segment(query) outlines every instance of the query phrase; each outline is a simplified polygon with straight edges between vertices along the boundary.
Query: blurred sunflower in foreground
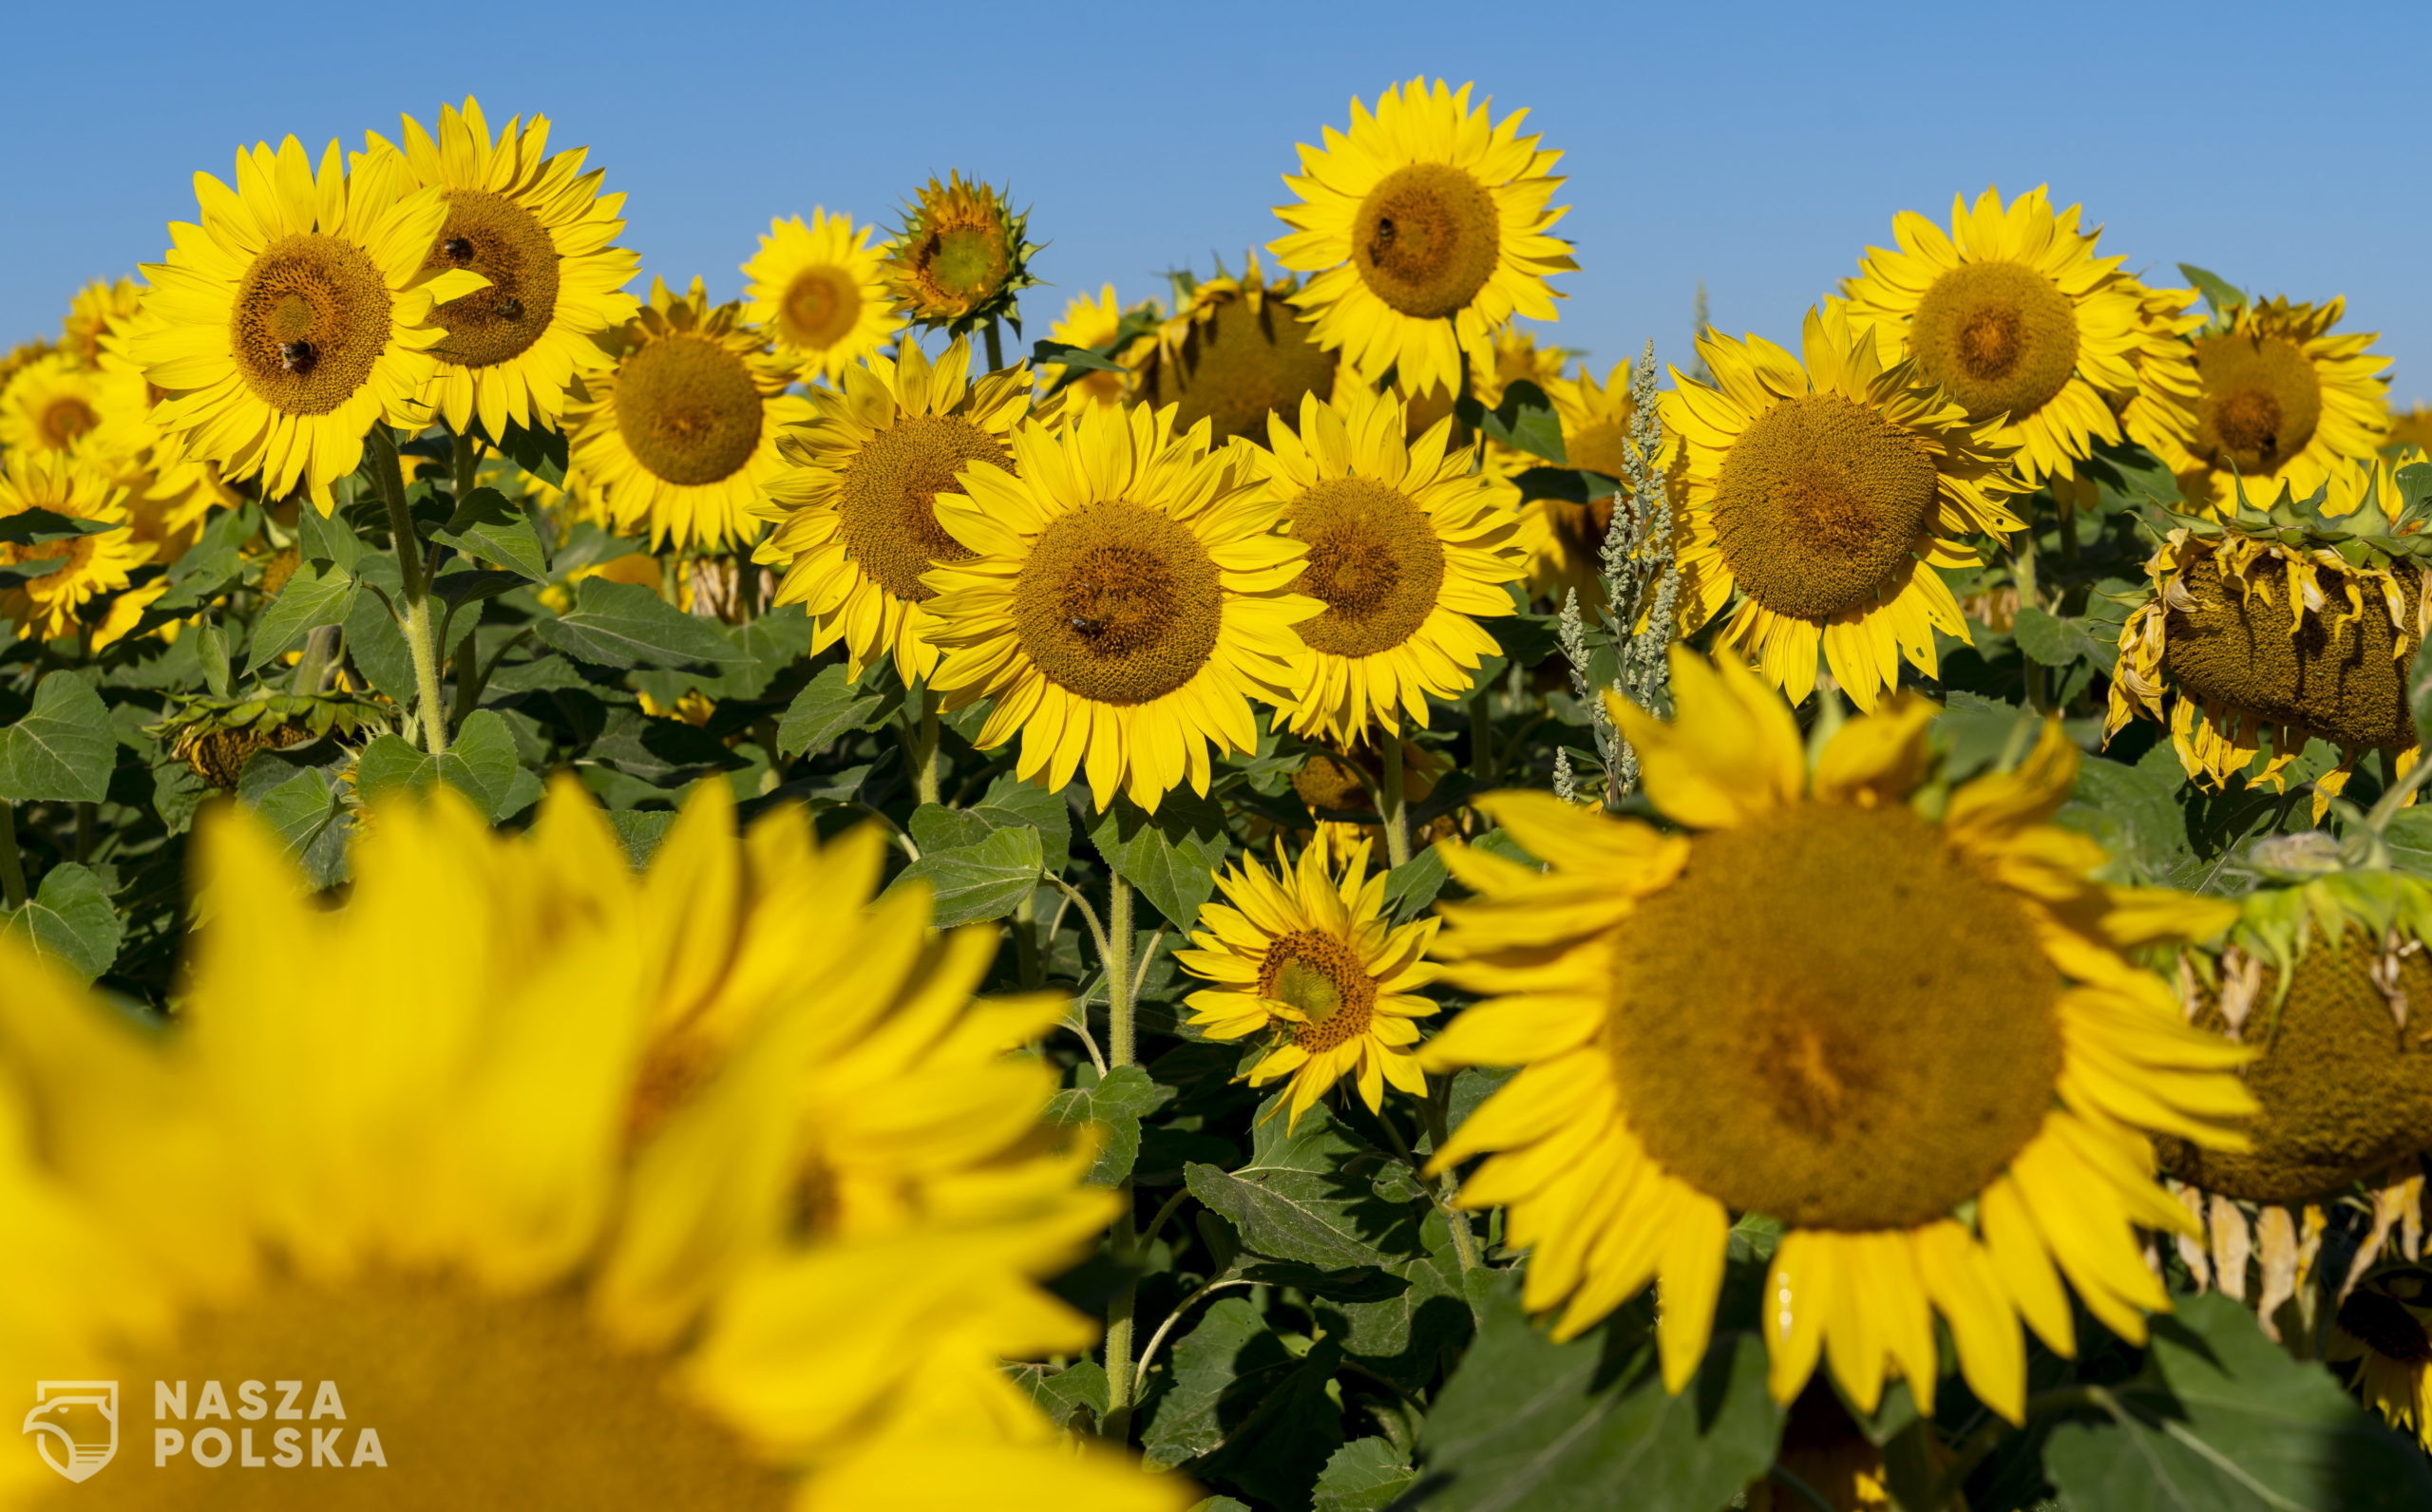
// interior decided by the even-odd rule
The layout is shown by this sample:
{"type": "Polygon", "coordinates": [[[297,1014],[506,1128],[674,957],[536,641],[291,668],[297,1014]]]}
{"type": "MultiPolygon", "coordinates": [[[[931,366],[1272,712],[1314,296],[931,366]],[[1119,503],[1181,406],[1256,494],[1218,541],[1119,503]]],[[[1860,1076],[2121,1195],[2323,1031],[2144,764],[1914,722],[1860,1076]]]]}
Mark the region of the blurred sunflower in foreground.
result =
{"type": "Polygon", "coordinates": [[[1940,1372],[1934,1318],[1948,1323],[1966,1384],[1996,1413],[2019,1423],[2027,1394],[2022,1319],[2057,1354],[2074,1355],[2077,1331],[2062,1276],[2095,1318],[2134,1343],[2168,1298],[2138,1247],[2138,1226],[2188,1230],[2185,1210],[2151,1180],[2147,1130],[2228,1148],[2252,1102],[2232,1073],[2252,1052],[2186,1025],[2170,988],[2121,952],[2225,928],[2234,904],[2088,880],[2108,860],[2099,844],[2046,822],[2070,793],[2079,757],[2053,722],[2024,764],[1946,791],[1929,786],[1931,706],[1910,696],[1840,728],[1811,771],[1791,709],[1751,670],[1673,649],[1677,721],[1666,726],[1618,697],[1607,704],[1644,763],[1645,793],[1682,832],[1606,818],[1544,794],[1503,793],[1480,803],[1546,869],[1454,844],[1442,847],[1449,869],[1477,896],[1452,905],[1434,952],[1456,985],[1486,995],[1419,1051],[1427,1068],[1511,1064],[1525,1068],[1456,1130],[1434,1167],[1494,1151],[1460,1189],[1463,1206],[1507,1205],[1508,1243],[1531,1248],[1523,1298],[1532,1310],[1561,1309],[1556,1336],[1574,1336],[1656,1280],[1663,1379],[1678,1392],[1706,1351],[1734,1214],[1766,1214],[1784,1227],[1764,1288],[1773,1396],[1792,1402],[1828,1351],[1834,1378],[1858,1411],[1874,1411],[1888,1375],[1901,1376],[1928,1412],[1940,1372]]]}
{"type": "MultiPolygon", "coordinates": [[[[801,1190],[803,1127],[830,1104],[806,1094],[806,1075],[883,1076],[967,1011],[969,951],[925,935],[926,900],[877,909],[811,949],[848,958],[821,977],[768,976],[776,932],[753,930],[758,951],[704,931],[674,936],[598,806],[569,783],[552,793],[528,837],[499,838],[461,798],[387,806],[357,851],[352,896],[334,910],[315,904],[267,827],[237,811],[206,824],[199,880],[201,925],[180,1024],[148,1035],[0,938],[0,1043],[7,1054],[0,1181],[16,1266],[0,1356],[22,1378],[331,1380],[352,1423],[379,1430],[389,1458],[381,1484],[428,1486],[427,1504],[615,1508],[961,1509],[1017,1484],[1037,1505],[1177,1512],[1191,1493],[1097,1450],[1074,1455],[994,1366],[999,1355],[1081,1347],[1091,1329],[1031,1280],[1073,1258],[1107,1212],[1104,1197],[1041,1201],[1041,1186],[864,1223],[837,1221],[826,1189],[801,1190]],[[671,1036],[708,1012],[730,1031],[674,1085],[657,1071],[671,1036]],[[433,899],[480,900],[451,913],[444,948],[428,946],[433,899]]],[[[799,815],[738,846],[721,810],[699,821],[675,884],[694,888],[695,924],[754,895],[813,889],[827,918],[856,919],[877,869],[815,856],[799,815]]],[[[326,1512],[339,1493],[319,1478],[246,1478],[239,1491],[188,1456],[118,1484],[129,1504],[326,1512]]],[[[41,1505],[50,1472],[27,1454],[0,1465],[0,1500],[41,1505]]],[[[960,1032],[975,1047],[1015,1027],[981,1015],[960,1032]]]]}

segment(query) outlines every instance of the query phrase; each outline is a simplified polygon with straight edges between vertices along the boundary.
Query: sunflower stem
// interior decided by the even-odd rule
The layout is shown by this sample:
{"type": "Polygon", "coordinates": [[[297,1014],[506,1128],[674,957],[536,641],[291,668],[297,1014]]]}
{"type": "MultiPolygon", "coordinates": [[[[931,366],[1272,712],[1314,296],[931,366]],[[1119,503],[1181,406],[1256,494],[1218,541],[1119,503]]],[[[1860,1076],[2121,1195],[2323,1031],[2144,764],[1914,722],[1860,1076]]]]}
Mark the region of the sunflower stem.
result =
{"type": "Polygon", "coordinates": [[[455,499],[460,504],[478,485],[478,470],[480,460],[479,443],[470,434],[451,434],[455,499]]]}
{"type": "Polygon", "coordinates": [[[1104,944],[1110,1026],[1108,1052],[1111,1067],[1134,1065],[1135,1055],[1133,976],[1130,966],[1132,941],[1133,888],[1121,875],[1111,873],[1108,921],[1104,944]]]}
{"type": "Polygon", "coordinates": [[[923,688],[922,712],[911,745],[916,776],[917,801],[923,805],[940,803],[940,701],[938,693],[923,688]]]}
{"type": "Polygon", "coordinates": [[[1380,813],[1386,837],[1389,862],[1397,868],[1411,860],[1411,844],[1404,791],[1404,757],[1400,739],[1396,733],[1388,732],[1381,743],[1382,775],[1378,793],[1380,813]]]}
{"type": "MultiPolygon", "coordinates": [[[[1458,1181],[1449,1170],[1435,1180],[1436,1203],[1447,1219],[1448,1229],[1460,1268],[1465,1272],[1478,1269],[1484,1260],[1467,1213],[1454,1204],[1458,1181]]],[[[1431,1154],[1441,1149],[1449,1140],[1449,1121],[1445,1104],[1449,1096],[1450,1080],[1439,1086],[1430,1077],[1428,1093],[1417,1101],[1429,1138],[1431,1154]]],[[[1421,1181],[1426,1180],[1421,1165],[1421,1181]]]]}
{"type": "Polygon", "coordinates": [[[986,355],[989,369],[992,373],[1004,368],[998,322],[992,317],[985,328],[984,337],[986,355]]]}
{"type": "Polygon", "coordinates": [[[1135,1394],[1132,1351],[1137,1286],[1133,1268],[1137,1247],[1133,1190],[1128,1181],[1120,1188],[1121,1206],[1111,1237],[1111,1253],[1125,1276],[1111,1297],[1105,1338],[1104,1368],[1108,1384],[1108,1410],[1102,1426],[1102,1436],[1118,1445],[1128,1445],[1135,1394]]]}
{"type": "Polygon", "coordinates": [[[411,654],[417,682],[417,708],[427,750],[435,758],[446,750],[446,710],[442,698],[440,673],[426,576],[403,478],[395,436],[387,424],[378,424],[370,431],[373,480],[388,507],[395,554],[400,565],[404,603],[401,624],[411,654]]]}
{"type": "Polygon", "coordinates": [[[28,899],[27,884],[20,855],[12,803],[0,799],[0,898],[11,912],[24,907],[28,899]]]}

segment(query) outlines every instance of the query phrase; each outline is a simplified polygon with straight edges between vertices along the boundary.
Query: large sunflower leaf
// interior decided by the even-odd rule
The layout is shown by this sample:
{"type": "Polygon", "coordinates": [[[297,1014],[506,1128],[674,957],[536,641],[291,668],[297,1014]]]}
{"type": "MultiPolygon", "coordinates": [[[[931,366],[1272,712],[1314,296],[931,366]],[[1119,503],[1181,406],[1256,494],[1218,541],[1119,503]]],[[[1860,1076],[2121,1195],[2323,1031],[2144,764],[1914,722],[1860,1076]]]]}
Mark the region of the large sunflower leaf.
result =
{"type": "Polygon", "coordinates": [[[45,676],[37,687],[28,712],[0,734],[0,802],[58,801],[100,802],[105,797],[117,754],[107,707],[90,685],[74,674],[55,671],[45,676]]]}
{"type": "Polygon", "coordinates": [[[743,655],[714,622],[679,611],[647,587],[593,576],[579,584],[577,610],[560,617],[539,619],[534,628],[543,641],[579,660],[612,668],[719,666],[743,660],[743,655]]]}
{"type": "Polygon", "coordinates": [[[1399,1162],[1344,1130],[1321,1103],[1313,1106],[1289,1128],[1281,1091],[1261,1108],[1249,1163],[1230,1173],[1199,1162],[1186,1166],[1186,1182],[1194,1198],[1233,1223],[1244,1246],[1257,1254],[1334,1270],[1361,1266],[1391,1267],[1396,1260],[1423,1255],[1414,1206],[1378,1194],[1378,1177],[1407,1171],[1399,1162]]]}
{"type": "Polygon", "coordinates": [[[2319,1365],[2296,1362],[2263,1336],[2252,1314],[2230,1298],[2210,1295],[2179,1298],[2176,1316],[2156,1319],[2142,1372],[2112,1392],[2109,1420],[2070,1421],[2054,1428],[2044,1454],[2045,1467],[2066,1512],[2397,1512],[2432,1506],[2432,1472],[2420,1450],[2369,1417],[2319,1365]]]}
{"type": "Polygon", "coordinates": [[[941,850],[926,850],[890,883],[888,893],[920,879],[934,890],[934,925],[940,928],[1006,917],[1036,886],[1043,863],[1038,831],[1026,827],[1007,827],[992,831],[977,843],[941,850]]]}
{"type": "Polygon", "coordinates": [[[1113,1067],[1101,1080],[1092,1067],[1084,1065],[1076,1070],[1076,1085],[1056,1094],[1048,1106],[1046,1120],[1060,1126],[1093,1123],[1104,1131],[1101,1148],[1087,1180],[1093,1184],[1112,1186],[1130,1179],[1141,1143],[1141,1119],[1171,1096],[1171,1090],[1155,1084],[1145,1069],[1136,1066],[1113,1067]]]}
{"type": "Polygon", "coordinates": [[[1167,792],[1153,814],[1143,812],[1127,798],[1118,798],[1098,819],[1089,836],[1108,864],[1178,929],[1188,933],[1215,888],[1215,871],[1229,850],[1230,839],[1222,806],[1211,799],[1182,790],[1167,792]]]}
{"type": "Polygon", "coordinates": [[[312,630],[346,623],[360,588],[355,574],[332,562],[305,564],[291,577],[256,624],[245,671],[250,674],[300,644],[312,630]]]}
{"type": "Polygon", "coordinates": [[[46,873],[34,896],[16,911],[0,909],[0,933],[16,935],[40,954],[55,959],[87,984],[114,962],[124,937],[124,926],[98,874],[75,862],[62,862],[46,873]]]}
{"type": "Polygon", "coordinates": [[[1407,1464],[1407,1455],[1384,1438],[1363,1438],[1345,1445],[1329,1459],[1316,1484],[1312,1512],[1386,1512],[1417,1480],[1416,1472],[1407,1464]]]}
{"type": "Polygon", "coordinates": [[[824,669],[801,690],[782,718],[778,733],[778,747],[785,756],[819,753],[843,735],[883,724],[901,704],[901,691],[891,688],[866,687],[855,682],[842,662],[824,669]]]}

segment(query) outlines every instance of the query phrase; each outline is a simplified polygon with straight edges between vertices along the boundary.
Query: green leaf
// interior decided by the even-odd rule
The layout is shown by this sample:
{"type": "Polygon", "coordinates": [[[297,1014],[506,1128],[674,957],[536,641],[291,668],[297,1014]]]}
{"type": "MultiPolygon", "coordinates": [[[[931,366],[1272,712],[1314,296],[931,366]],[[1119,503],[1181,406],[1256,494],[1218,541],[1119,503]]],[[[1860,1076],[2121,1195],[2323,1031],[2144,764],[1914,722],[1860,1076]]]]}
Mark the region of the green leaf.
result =
{"type": "Polygon", "coordinates": [[[1116,1066],[1100,1081],[1092,1067],[1083,1066],[1075,1073],[1080,1084],[1057,1093],[1048,1106],[1047,1118],[1053,1124],[1068,1126],[1094,1122],[1106,1130],[1105,1143],[1088,1179],[1092,1184],[1112,1186],[1130,1179],[1140,1147],[1140,1120],[1171,1095],[1170,1089],[1158,1086],[1140,1066],[1116,1066]]]}
{"type": "Polygon", "coordinates": [[[1042,366],[1053,364],[1084,370],[1102,370],[1121,373],[1128,370],[1119,364],[1098,355],[1090,349],[1057,341],[1042,339],[1035,342],[1033,359],[1034,365],[1042,366]]]}
{"type": "Polygon", "coordinates": [[[1108,1380],[1102,1364],[1086,1358],[1059,1371],[1049,1372],[1044,1367],[1024,1367],[1016,1376],[1040,1408],[1059,1429],[1074,1425],[1075,1417],[1088,1414],[1077,1427],[1079,1431],[1092,1431],[1108,1408],[1108,1380]]]}
{"type": "Polygon", "coordinates": [[[1028,826],[1039,834],[1043,866],[1049,873],[1061,873],[1070,861],[1071,808],[1060,794],[1005,772],[993,781],[978,803],[964,812],[994,828],[1028,826]]]}
{"type": "Polygon", "coordinates": [[[1307,1505],[1317,1479],[1344,1439],[1341,1407],[1333,1388],[1341,1354],[1333,1340],[1320,1339],[1296,1367],[1272,1383],[1262,1383],[1254,1392],[1227,1392],[1218,1403],[1218,1417],[1225,1433],[1220,1446],[1205,1458],[1199,1471],[1275,1506],[1307,1505]],[[1231,1415],[1245,1405],[1238,1422],[1231,1415]]]}
{"type": "Polygon", "coordinates": [[[1507,445],[1565,466],[1568,463],[1559,417],[1545,390],[1533,382],[1522,380],[1510,384],[1495,409],[1487,411],[1472,399],[1463,404],[1477,410],[1473,424],[1488,436],[1507,445]]]}
{"type": "Polygon", "coordinates": [[[2080,623],[2056,616],[2034,605],[2022,605],[2014,617],[2013,635],[2021,652],[2030,659],[2045,666],[2065,666],[2080,660],[2101,661],[2098,645],[2080,623]]]}
{"type": "Polygon", "coordinates": [[[2175,754],[2165,743],[2156,747],[2165,759],[2132,765],[2096,756],[2082,759],[2070,801],[2055,817],[2057,823],[2086,833],[2105,845],[2118,881],[2152,884],[2171,883],[2194,859],[2188,842],[2187,813],[2178,803],[2182,782],[2175,754]]]}
{"type": "Polygon", "coordinates": [[[364,552],[363,542],[342,516],[322,517],[316,509],[301,508],[297,511],[297,537],[295,545],[300,562],[307,565],[323,564],[332,565],[351,573],[355,572],[364,552]]]}
{"type": "Polygon", "coordinates": [[[857,685],[842,663],[822,670],[795,697],[780,722],[777,741],[782,755],[817,754],[846,733],[875,728],[890,717],[901,702],[901,691],[894,688],[864,688],[857,685]]]}
{"type": "Polygon", "coordinates": [[[356,766],[357,793],[367,803],[397,789],[425,789],[441,781],[466,794],[493,823],[518,812],[538,795],[536,778],[530,789],[516,780],[524,774],[519,764],[512,730],[498,711],[483,709],[467,718],[446,752],[435,759],[393,733],[377,736],[364,747],[356,766]]]}
{"type": "Polygon", "coordinates": [[[495,489],[478,487],[460,501],[446,524],[431,534],[434,540],[537,583],[547,581],[548,565],[545,551],[528,517],[495,489]]]}
{"type": "Polygon", "coordinates": [[[1215,888],[1215,872],[1230,848],[1230,840],[1222,807],[1210,799],[1179,789],[1167,793],[1153,815],[1146,814],[1127,798],[1117,798],[1090,831],[1090,840],[1115,873],[1125,879],[1176,928],[1188,933],[1215,888]]]}
{"type": "Polygon", "coordinates": [[[0,545],[29,546],[77,539],[125,527],[124,522],[71,517],[35,506],[0,518],[0,545]]]}
{"type": "MultiPolygon", "coordinates": [[[[1372,1372],[1416,1392],[1432,1382],[1449,1351],[1456,1351],[1472,1332],[1473,1318],[1465,1296],[1463,1276],[1442,1214],[1430,1212],[1423,1227],[1430,1253],[1389,1267],[1379,1277],[1383,1283],[1401,1282],[1382,1295],[1325,1299],[1311,1306],[1348,1356],[1372,1372]]],[[[1390,1174],[1407,1174],[1396,1167],[1390,1174]]]]}
{"type": "Polygon", "coordinates": [[[2320,1365],[2294,1361],[2262,1335],[2252,1314],[2225,1296],[2177,1296],[2175,1315],[2156,1319],[2142,1372],[2114,1392],[2122,1409],[2108,1421],[2070,1421],[2054,1428],[2045,1450],[2044,1467],[2068,1512],[2388,1512],[2432,1506],[2432,1472],[2419,1449],[2368,1417],[2320,1365]]]}
{"type": "Polygon", "coordinates": [[[195,632],[198,658],[202,669],[207,690],[216,698],[228,698],[232,685],[232,671],[226,637],[219,625],[217,615],[206,615],[195,632]]]}
{"type": "Polygon", "coordinates": [[[465,604],[502,595],[524,585],[525,579],[516,573],[492,569],[461,569],[440,575],[431,584],[432,595],[453,609],[461,609],[465,604]]]}
{"type": "Polygon", "coordinates": [[[607,817],[626,850],[631,863],[637,868],[646,866],[667,830],[677,817],[673,810],[647,810],[620,809],[610,810],[607,817]]]}
{"type": "Polygon", "coordinates": [[[1580,469],[1536,465],[1523,470],[1512,480],[1526,501],[1555,500],[1583,504],[1612,496],[1619,492],[1619,483],[1606,475],[1580,469]]]}
{"type": "MultiPolygon", "coordinates": [[[[402,707],[411,707],[417,694],[410,649],[391,612],[376,595],[366,593],[358,595],[345,623],[346,654],[354,668],[373,689],[402,707]]],[[[377,575],[365,574],[366,583],[377,582],[377,575]]]]}
{"type": "Polygon", "coordinates": [[[345,874],[346,808],[340,795],[320,770],[305,768],[263,793],[254,806],[277,834],[286,851],[297,860],[315,888],[333,886],[345,874]]]}
{"type": "Polygon", "coordinates": [[[106,706],[89,684],[66,671],[52,671],[39,682],[28,713],[0,734],[0,801],[101,802],[105,797],[116,760],[116,745],[106,706]]]}
{"type": "Polygon", "coordinates": [[[62,861],[44,876],[34,897],[15,912],[0,911],[0,932],[18,936],[38,954],[56,960],[88,985],[113,964],[124,938],[124,927],[98,875],[81,864],[62,861]]]}
{"type": "Polygon", "coordinates": [[[1436,1400],[1422,1430],[1421,1446],[1430,1482],[1444,1478],[1426,1503],[1429,1512],[1605,1512],[1624,1486],[1632,1512],[1711,1512],[1725,1505],[1772,1462],[1786,1411],[1767,1395],[1765,1349],[1751,1332],[1719,1335],[1688,1389],[1675,1397],[1664,1391],[1643,1308],[1632,1310],[1596,1332],[1558,1346],[1526,1315],[1512,1286],[1503,1285],[1484,1300],[1476,1340],[1436,1400]]]}
{"type": "Polygon", "coordinates": [[[1258,1307],[1245,1297],[1226,1296],[1212,1303],[1159,1366],[1168,1371],[1167,1389],[1157,1395],[1142,1441],[1148,1464],[1163,1468],[1200,1460],[1199,1472],[1278,1506],[1306,1506],[1316,1479],[1342,1439],[1340,1408],[1327,1391],[1340,1355],[1324,1340],[1302,1355],[1268,1327],[1258,1307]]]}
{"type": "Polygon", "coordinates": [[[1249,1163],[1230,1174],[1199,1162],[1185,1167],[1186,1185],[1204,1205],[1233,1222],[1247,1249],[1281,1259],[1303,1261],[1325,1269],[1386,1265],[1420,1252],[1412,1207],[1378,1196],[1373,1181],[1391,1159],[1342,1129],[1322,1105],[1312,1106],[1289,1130],[1281,1091],[1261,1109],[1249,1163]]]}
{"type": "Polygon", "coordinates": [[[2189,283],[2201,293],[2216,317],[2226,317],[2232,312],[2250,302],[2247,295],[2224,279],[2207,270],[2183,262],[2176,265],[2189,283]]]}
{"type": "Polygon", "coordinates": [[[351,614],[358,590],[358,580],[352,573],[332,563],[308,564],[298,569],[256,623],[245,671],[250,674],[300,644],[311,631],[324,626],[343,624],[351,614]]]}
{"type": "Polygon", "coordinates": [[[1416,1482],[1416,1473],[1407,1463],[1407,1456],[1382,1437],[1355,1440],[1335,1451],[1316,1483],[1312,1512],[1383,1512],[1416,1482]]]}
{"type": "Polygon", "coordinates": [[[718,665],[741,660],[741,655],[714,622],[680,612],[645,587],[593,576],[579,584],[577,609],[566,616],[537,621],[535,631],[543,641],[576,659],[612,668],[718,665]]]}
{"type": "Polygon", "coordinates": [[[1227,1295],[1209,1304],[1195,1325],[1176,1342],[1161,1367],[1168,1371],[1170,1385],[1157,1399],[1142,1439],[1146,1459],[1152,1466],[1170,1467],[1212,1451],[1224,1442],[1218,1408],[1226,1394],[1271,1384],[1289,1372],[1296,1363],[1252,1300],[1227,1295]]]}
{"type": "Polygon", "coordinates": [[[800,604],[788,604],[768,611],[732,631],[742,660],[731,665],[706,692],[718,699],[758,700],[779,675],[808,653],[814,628],[800,604]]]}
{"type": "Polygon", "coordinates": [[[1012,913],[1037,884],[1043,861],[1038,834],[1033,829],[1009,827],[991,832],[978,843],[939,851],[924,850],[920,859],[900,872],[887,890],[890,894],[917,879],[926,881],[934,893],[934,925],[939,928],[1000,917],[1012,913]]]}
{"type": "Polygon", "coordinates": [[[1406,922],[1423,913],[1434,900],[1450,878],[1441,854],[1433,842],[1400,866],[1392,868],[1388,875],[1384,900],[1396,922],[1406,922]]]}
{"type": "Polygon", "coordinates": [[[562,488],[567,463],[567,441],[562,433],[553,428],[528,429],[510,421],[504,436],[495,438],[499,450],[527,474],[554,488],[562,488]]]}

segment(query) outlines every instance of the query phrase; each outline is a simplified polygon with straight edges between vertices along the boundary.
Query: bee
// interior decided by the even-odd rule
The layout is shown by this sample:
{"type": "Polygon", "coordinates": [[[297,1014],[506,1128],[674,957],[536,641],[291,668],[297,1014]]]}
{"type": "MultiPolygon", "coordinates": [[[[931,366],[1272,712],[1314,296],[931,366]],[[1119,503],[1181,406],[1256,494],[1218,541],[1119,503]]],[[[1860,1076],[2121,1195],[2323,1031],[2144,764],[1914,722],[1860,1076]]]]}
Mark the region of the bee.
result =
{"type": "Polygon", "coordinates": [[[302,375],[309,372],[314,364],[317,354],[313,343],[303,340],[281,343],[278,348],[278,359],[281,369],[287,373],[302,375]]]}
{"type": "Polygon", "coordinates": [[[521,300],[508,295],[499,300],[494,307],[496,315],[500,318],[508,321],[520,320],[524,312],[521,300]]]}
{"type": "Polygon", "coordinates": [[[1068,625],[1074,633],[1086,639],[1093,640],[1104,633],[1108,627],[1105,621],[1097,619],[1075,615],[1068,618],[1068,625]]]}
{"type": "Polygon", "coordinates": [[[446,237],[441,245],[441,250],[447,257],[460,262],[469,260],[473,255],[473,246],[466,237],[460,236],[446,237]]]}

